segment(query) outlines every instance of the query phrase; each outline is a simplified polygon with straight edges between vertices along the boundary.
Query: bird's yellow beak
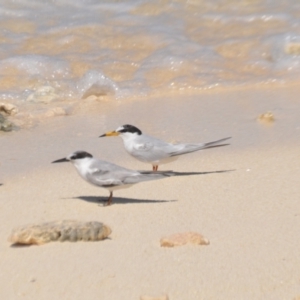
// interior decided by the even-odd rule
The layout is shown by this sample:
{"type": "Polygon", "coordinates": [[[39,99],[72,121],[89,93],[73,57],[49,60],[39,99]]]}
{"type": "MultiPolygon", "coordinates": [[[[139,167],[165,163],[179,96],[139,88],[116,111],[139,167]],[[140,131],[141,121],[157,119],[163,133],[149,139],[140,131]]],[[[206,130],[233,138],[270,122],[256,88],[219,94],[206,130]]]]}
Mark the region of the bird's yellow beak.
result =
{"type": "Polygon", "coordinates": [[[114,131],[110,131],[112,132],[108,132],[98,137],[114,136],[117,136],[121,133],[114,131]]]}

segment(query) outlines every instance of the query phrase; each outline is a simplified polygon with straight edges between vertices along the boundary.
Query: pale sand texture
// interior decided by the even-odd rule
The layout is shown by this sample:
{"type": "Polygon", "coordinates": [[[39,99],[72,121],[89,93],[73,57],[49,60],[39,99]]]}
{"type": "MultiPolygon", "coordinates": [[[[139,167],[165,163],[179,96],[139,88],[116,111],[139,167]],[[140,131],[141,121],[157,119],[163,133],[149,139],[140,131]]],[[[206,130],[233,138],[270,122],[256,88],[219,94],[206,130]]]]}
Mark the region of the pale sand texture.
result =
{"type": "Polygon", "coordinates": [[[167,294],[170,300],[229,299],[295,299],[300,296],[300,237],[300,193],[299,142],[300,122],[299,90],[295,87],[273,88],[238,90],[230,92],[207,93],[194,97],[183,96],[171,99],[152,99],[122,103],[85,101],[74,115],[52,118],[33,129],[0,135],[1,145],[0,186],[0,294],[2,299],[89,299],[130,300],[139,299],[141,295],[158,296],[167,294]],[[233,137],[230,146],[193,153],[161,168],[179,171],[210,171],[236,169],[232,172],[161,180],[142,183],[129,189],[117,191],[112,206],[104,207],[95,202],[98,196],[108,197],[107,191],[87,184],[80,178],[71,164],[50,164],[53,160],[61,158],[76,150],[85,150],[96,156],[130,168],[145,169],[151,168],[126,155],[120,138],[97,138],[100,135],[125,123],[130,123],[155,136],[172,141],[205,142],[229,136],[233,137]],[[26,224],[66,219],[103,222],[112,228],[110,239],[94,243],[52,243],[41,246],[11,247],[7,240],[12,228],[26,224]],[[199,232],[209,239],[210,245],[161,248],[159,242],[162,237],[185,231],[199,232]],[[258,116],[269,111],[274,114],[275,122],[268,126],[257,121],[258,116]]]}

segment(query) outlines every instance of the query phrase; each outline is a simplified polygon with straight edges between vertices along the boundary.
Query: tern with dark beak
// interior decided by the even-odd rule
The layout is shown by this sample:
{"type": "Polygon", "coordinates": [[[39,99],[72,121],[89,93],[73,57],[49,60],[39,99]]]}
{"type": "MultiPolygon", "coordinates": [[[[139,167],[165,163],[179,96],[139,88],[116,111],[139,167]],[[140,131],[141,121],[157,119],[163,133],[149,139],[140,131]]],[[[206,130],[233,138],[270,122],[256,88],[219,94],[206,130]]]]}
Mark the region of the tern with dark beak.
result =
{"type": "MultiPolygon", "coordinates": [[[[182,172],[184,173],[169,171],[154,172],[152,171],[139,171],[127,169],[112,163],[100,160],[93,157],[90,153],[83,151],[77,151],[72,153],[66,157],[52,162],[52,163],[71,162],[75,167],[81,177],[89,183],[93,185],[107,189],[110,194],[107,200],[107,205],[112,204],[113,191],[120,189],[128,188],[135,184],[145,181],[155,180],[175,176],[199,175],[201,174],[206,174],[202,172],[182,172]]],[[[222,172],[221,170],[216,172],[222,172]]],[[[216,173],[215,171],[210,173],[216,173]]]]}

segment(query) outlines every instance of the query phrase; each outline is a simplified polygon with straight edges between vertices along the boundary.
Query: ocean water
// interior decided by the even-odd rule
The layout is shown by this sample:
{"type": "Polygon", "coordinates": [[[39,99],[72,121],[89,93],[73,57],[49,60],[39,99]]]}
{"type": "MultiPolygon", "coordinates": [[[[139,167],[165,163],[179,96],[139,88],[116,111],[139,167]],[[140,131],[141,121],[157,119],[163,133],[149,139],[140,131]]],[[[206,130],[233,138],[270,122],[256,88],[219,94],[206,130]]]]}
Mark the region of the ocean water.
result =
{"type": "Polygon", "coordinates": [[[82,99],[91,95],[112,97],[119,100],[129,97],[139,97],[155,95],[162,93],[194,93],[209,89],[276,82],[280,83],[300,79],[300,1],[290,0],[163,0],[130,0],[124,1],[102,0],[0,0],[0,101],[10,101],[22,103],[33,102],[46,102],[82,99]]]}

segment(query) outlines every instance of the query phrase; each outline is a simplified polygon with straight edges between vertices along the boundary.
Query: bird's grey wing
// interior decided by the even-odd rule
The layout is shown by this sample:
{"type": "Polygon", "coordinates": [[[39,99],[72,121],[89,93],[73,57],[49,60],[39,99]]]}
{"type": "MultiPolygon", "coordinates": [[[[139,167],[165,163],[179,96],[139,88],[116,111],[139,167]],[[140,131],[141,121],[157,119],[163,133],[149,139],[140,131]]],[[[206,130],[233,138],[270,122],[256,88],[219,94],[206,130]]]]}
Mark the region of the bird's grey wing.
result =
{"type": "Polygon", "coordinates": [[[147,170],[144,174],[142,171],[138,171],[133,174],[124,178],[124,184],[134,184],[145,181],[155,180],[165,178],[170,176],[169,173],[157,172],[159,173],[153,172],[147,172],[147,170]]]}
{"type": "Polygon", "coordinates": [[[127,177],[125,181],[127,185],[128,184],[132,184],[144,181],[147,181],[161,179],[173,176],[182,176],[201,175],[213,173],[219,173],[231,171],[232,170],[225,170],[223,171],[203,172],[184,172],[164,171],[138,171],[139,174],[135,174],[134,176],[127,177]]]}
{"type": "Polygon", "coordinates": [[[104,172],[103,170],[96,170],[96,169],[91,172],[88,175],[89,180],[94,184],[103,187],[112,187],[116,186],[136,184],[140,182],[158,179],[165,177],[167,177],[163,174],[143,174],[138,171],[128,170],[127,169],[123,170],[117,170],[104,172]]]}
{"type": "Polygon", "coordinates": [[[165,158],[170,157],[169,152],[173,152],[171,151],[174,150],[173,145],[167,143],[161,140],[148,136],[144,136],[134,144],[133,147],[132,155],[142,160],[154,161],[165,158]]]}
{"type": "Polygon", "coordinates": [[[149,142],[144,142],[146,143],[136,143],[133,145],[133,149],[137,151],[146,152],[150,151],[152,150],[154,146],[153,143],[149,142]]]}
{"type": "Polygon", "coordinates": [[[148,173],[148,172],[144,173],[139,171],[127,169],[111,163],[102,161],[95,161],[90,167],[87,175],[88,181],[98,186],[105,187],[109,187],[125,185],[134,184],[144,181],[154,180],[170,176],[169,174],[152,172],[148,173]]]}
{"type": "Polygon", "coordinates": [[[193,152],[200,150],[217,147],[220,147],[230,145],[228,144],[219,144],[226,140],[230,139],[230,137],[229,137],[227,138],[226,138],[211,142],[207,143],[191,144],[180,144],[172,145],[177,149],[174,151],[170,152],[171,157],[172,156],[175,156],[193,152]]]}
{"type": "Polygon", "coordinates": [[[104,171],[95,169],[86,174],[88,181],[95,185],[103,187],[117,186],[122,185],[122,182],[117,178],[113,177],[109,175],[109,171],[104,171]]]}
{"type": "Polygon", "coordinates": [[[97,185],[103,187],[118,186],[122,185],[127,184],[125,180],[127,177],[132,175],[133,174],[138,173],[128,169],[117,166],[117,165],[105,162],[101,162],[101,166],[96,163],[92,166],[91,166],[90,170],[86,175],[89,181],[95,185],[97,185]]]}

